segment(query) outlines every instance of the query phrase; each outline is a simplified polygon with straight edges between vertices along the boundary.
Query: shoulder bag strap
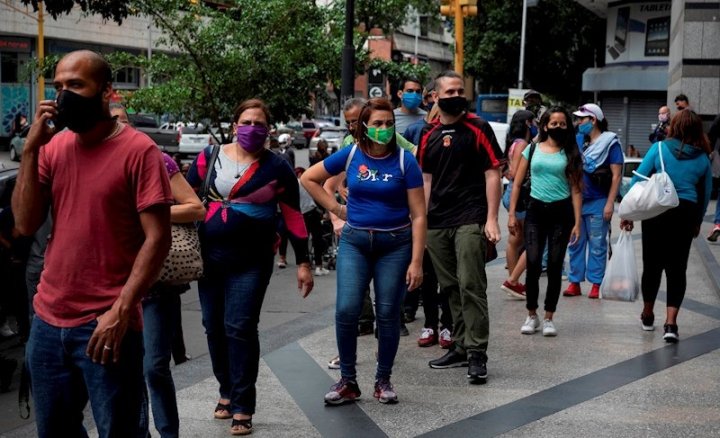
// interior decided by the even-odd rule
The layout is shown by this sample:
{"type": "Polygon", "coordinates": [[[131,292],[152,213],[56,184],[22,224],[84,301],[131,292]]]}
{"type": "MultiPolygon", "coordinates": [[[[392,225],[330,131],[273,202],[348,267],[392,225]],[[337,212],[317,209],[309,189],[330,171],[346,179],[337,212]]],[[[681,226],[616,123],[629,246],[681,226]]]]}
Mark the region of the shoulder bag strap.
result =
{"type": "Polygon", "coordinates": [[[353,145],[349,154],[346,160],[345,167],[345,171],[347,172],[353,157],[356,152],[357,148],[357,144],[353,144],[353,145]]]}
{"type": "Polygon", "coordinates": [[[401,173],[404,178],[405,174],[404,163],[405,150],[401,148],[398,147],[399,151],[400,149],[400,154],[399,161],[400,165],[401,173]]]}
{"type": "Polygon", "coordinates": [[[207,200],[209,192],[210,181],[212,173],[220,151],[221,145],[214,145],[212,150],[210,159],[208,163],[207,168],[206,176],[203,182],[202,188],[200,194],[200,198],[203,204],[207,204],[207,200]]]}
{"type": "Polygon", "coordinates": [[[661,166],[661,172],[665,173],[665,169],[662,151],[664,142],[660,142],[659,146],[658,147],[658,152],[660,160],[661,166]]]}
{"type": "Polygon", "coordinates": [[[531,143],[528,158],[528,167],[529,177],[531,177],[531,161],[537,145],[537,143],[531,143]]]}

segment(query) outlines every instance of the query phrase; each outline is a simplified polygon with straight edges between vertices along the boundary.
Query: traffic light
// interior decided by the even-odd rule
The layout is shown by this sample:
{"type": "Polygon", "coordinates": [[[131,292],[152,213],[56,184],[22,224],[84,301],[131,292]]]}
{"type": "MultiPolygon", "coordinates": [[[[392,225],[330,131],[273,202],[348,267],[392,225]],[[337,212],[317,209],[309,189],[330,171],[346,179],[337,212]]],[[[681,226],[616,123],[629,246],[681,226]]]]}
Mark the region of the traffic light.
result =
{"type": "Polygon", "coordinates": [[[441,0],[441,2],[440,11],[441,15],[453,17],[455,14],[456,0],[441,0]]]}
{"type": "Polygon", "coordinates": [[[477,0],[441,0],[440,13],[445,16],[454,17],[458,9],[460,10],[463,17],[476,16],[478,11],[477,6],[477,0]]]}
{"type": "Polygon", "coordinates": [[[464,17],[477,16],[478,11],[477,4],[477,0],[459,0],[460,5],[462,9],[463,15],[464,17]]]}

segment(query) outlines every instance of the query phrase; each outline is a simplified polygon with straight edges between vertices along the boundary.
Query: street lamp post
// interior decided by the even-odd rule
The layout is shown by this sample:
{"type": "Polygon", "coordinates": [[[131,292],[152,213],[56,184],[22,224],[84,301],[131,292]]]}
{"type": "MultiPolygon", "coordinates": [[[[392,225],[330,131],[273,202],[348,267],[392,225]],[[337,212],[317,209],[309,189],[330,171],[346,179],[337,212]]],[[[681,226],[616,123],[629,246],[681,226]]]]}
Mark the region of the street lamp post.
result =
{"type": "Polygon", "coordinates": [[[344,43],[342,55],[341,92],[341,106],[347,100],[354,97],[354,68],[355,50],[353,40],[354,14],[354,0],[346,0],[345,27],[344,43]]]}
{"type": "MultiPolygon", "coordinates": [[[[37,21],[38,25],[37,54],[40,65],[44,65],[44,26],[43,3],[42,1],[38,1],[38,16],[37,21]]],[[[43,71],[41,70],[38,75],[37,79],[38,93],[38,103],[45,99],[45,84],[43,71]]]]}
{"type": "Polygon", "coordinates": [[[523,90],[524,82],[524,66],[525,44],[526,25],[527,17],[527,6],[528,8],[527,0],[523,0],[522,22],[521,35],[520,57],[519,61],[518,84],[518,88],[523,90]]]}

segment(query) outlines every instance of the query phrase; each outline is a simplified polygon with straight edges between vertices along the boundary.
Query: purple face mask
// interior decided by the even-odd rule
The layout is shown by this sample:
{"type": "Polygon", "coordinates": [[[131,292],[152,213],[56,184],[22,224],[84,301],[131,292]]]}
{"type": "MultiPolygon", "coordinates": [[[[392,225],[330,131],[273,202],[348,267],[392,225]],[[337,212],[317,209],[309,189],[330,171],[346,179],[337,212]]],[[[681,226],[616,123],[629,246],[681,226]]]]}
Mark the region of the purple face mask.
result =
{"type": "Polygon", "coordinates": [[[268,131],[267,127],[260,125],[241,125],[236,128],[237,141],[240,146],[249,153],[253,153],[257,152],[263,148],[268,135],[268,131]]]}

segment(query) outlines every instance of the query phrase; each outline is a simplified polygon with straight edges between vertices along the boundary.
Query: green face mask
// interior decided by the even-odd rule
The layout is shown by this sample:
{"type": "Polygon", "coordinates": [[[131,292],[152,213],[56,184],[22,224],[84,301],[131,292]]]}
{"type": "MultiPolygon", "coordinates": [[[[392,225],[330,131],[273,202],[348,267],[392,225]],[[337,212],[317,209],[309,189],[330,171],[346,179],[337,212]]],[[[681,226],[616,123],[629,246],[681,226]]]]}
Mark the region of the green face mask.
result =
{"type": "Polygon", "coordinates": [[[395,134],[394,126],[387,128],[368,127],[365,125],[367,128],[367,137],[376,143],[385,145],[389,143],[395,134]]]}

